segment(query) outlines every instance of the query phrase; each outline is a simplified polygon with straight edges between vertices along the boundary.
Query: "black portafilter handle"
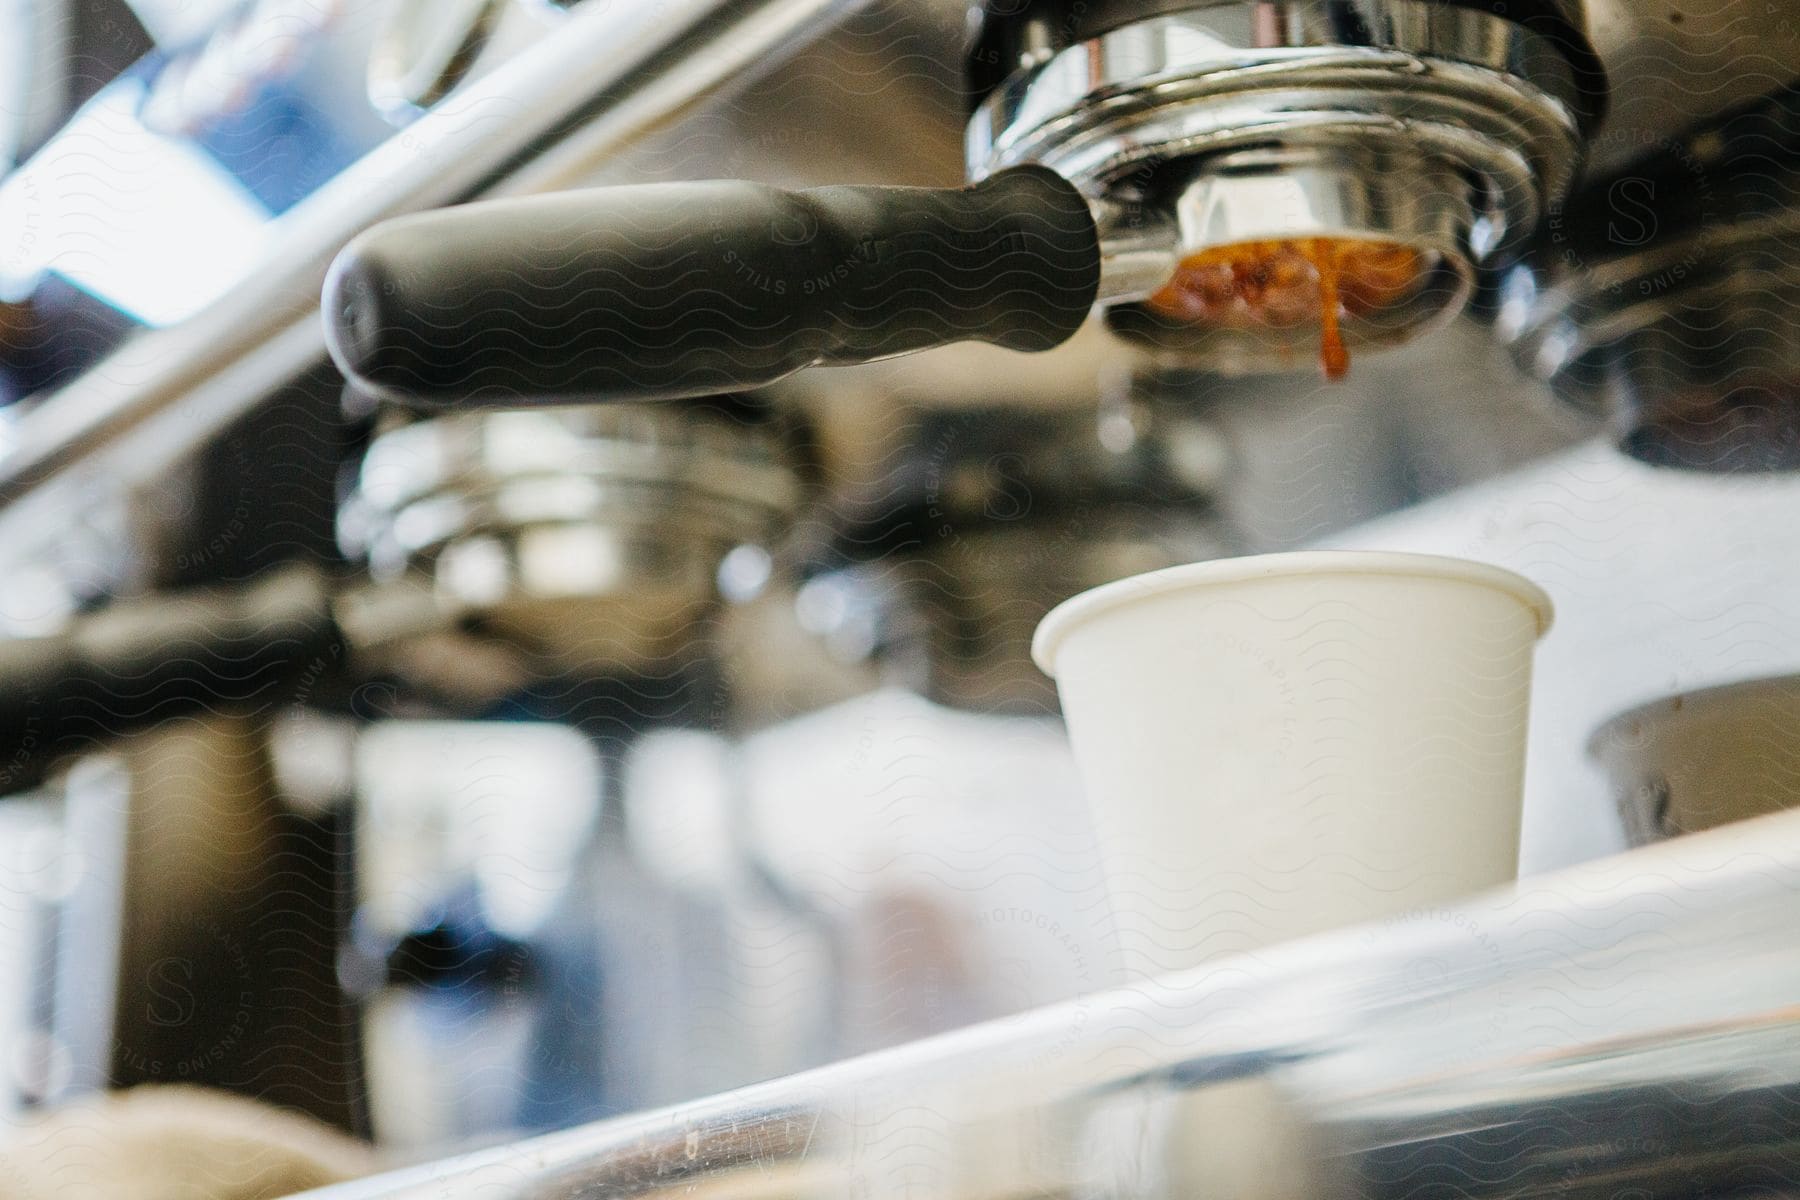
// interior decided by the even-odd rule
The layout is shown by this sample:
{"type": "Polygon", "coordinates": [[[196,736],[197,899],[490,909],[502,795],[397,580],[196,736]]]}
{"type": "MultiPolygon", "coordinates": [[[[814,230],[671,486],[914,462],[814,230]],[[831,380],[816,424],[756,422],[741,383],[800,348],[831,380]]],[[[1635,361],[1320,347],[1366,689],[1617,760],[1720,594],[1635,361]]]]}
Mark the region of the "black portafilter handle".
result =
{"type": "Polygon", "coordinates": [[[311,567],[295,566],[278,570],[242,587],[198,591],[119,602],[76,619],[54,636],[0,640],[0,796],[37,785],[66,756],[102,748],[112,738],[206,711],[245,711],[296,698],[300,685],[342,665],[346,646],[334,616],[329,580],[311,567]]]}
{"type": "Polygon", "coordinates": [[[964,189],[839,186],[792,192],[740,180],[601,188],[449,208],[387,221],[358,236],[338,257],[326,282],[323,308],[332,355],[353,384],[386,400],[462,407],[677,398],[756,389],[811,365],[857,363],[969,339],[1029,352],[1050,349],[1074,334],[1097,299],[1101,252],[1093,216],[1078,190],[1052,170],[1033,166],[1011,169],[964,189]]]}

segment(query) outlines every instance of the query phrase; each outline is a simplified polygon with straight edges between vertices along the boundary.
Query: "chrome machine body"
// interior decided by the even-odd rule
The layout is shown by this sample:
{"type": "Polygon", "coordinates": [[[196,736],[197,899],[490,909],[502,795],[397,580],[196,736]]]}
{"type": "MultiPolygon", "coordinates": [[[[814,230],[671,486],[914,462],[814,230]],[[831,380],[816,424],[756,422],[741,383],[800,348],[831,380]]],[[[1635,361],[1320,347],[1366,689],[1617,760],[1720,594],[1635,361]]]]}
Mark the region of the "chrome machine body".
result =
{"type": "Polygon", "coordinates": [[[1784,814],[1545,878],[1507,895],[1312,940],[1124,991],[1109,992],[678,1109],[656,1112],[315,1194],[338,1200],[491,1194],[649,1196],[696,1190],[806,1196],[933,1194],[980,1199],[1023,1194],[1178,1197],[1199,1191],[1242,1197],[1483,1196],[1792,1194],[1796,1071],[1792,999],[1800,978],[1779,945],[1795,916],[1794,817],[1784,814]]]}

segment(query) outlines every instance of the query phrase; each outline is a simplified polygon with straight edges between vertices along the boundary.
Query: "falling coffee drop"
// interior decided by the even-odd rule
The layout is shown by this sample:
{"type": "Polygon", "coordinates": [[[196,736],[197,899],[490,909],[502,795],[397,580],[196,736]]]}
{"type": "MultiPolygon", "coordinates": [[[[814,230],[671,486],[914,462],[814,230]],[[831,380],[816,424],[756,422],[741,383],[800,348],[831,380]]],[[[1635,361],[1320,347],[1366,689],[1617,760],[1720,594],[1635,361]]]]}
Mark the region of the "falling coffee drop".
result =
{"type": "Polygon", "coordinates": [[[1423,253],[1399,243],[1355,239],[1315,238],[1247,242],[1209,248],[1184,258],[1169,281],[1146,301],[1148,307],[1163,317],[1192,324],[1242,328],[1290,327],[1316,321],[1320,331],[1320,358],[1326,377],[1335,380],[1346,376],[1350,360],[1341,325],[1344,317],[1367,317],[1414,294],[1428,273],[1423,253]]]}
{"type": "Polygon", "coordinates": [[[1340,264],[1339,245],[1327,239],[1315,239],[1307,244],[1307,254],[1318,275],[1321,334],[1321,361],[1326,378],[1336,381],[1348,375],[1349,355],[1343,340],[1340,321],[1339,268],[1340,264]]]}

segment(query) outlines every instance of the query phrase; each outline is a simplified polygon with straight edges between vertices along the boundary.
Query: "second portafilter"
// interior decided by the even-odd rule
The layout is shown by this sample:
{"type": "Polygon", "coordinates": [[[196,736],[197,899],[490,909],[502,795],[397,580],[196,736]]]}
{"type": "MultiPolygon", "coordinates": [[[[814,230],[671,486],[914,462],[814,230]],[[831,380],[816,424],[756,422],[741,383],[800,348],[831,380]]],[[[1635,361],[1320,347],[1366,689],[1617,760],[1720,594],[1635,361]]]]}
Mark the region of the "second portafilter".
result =
{"type": "Polygon", "coordinates": [[[1793,83],[1644,153],[1610,175],[1588,181],[1564,210],[1553,211],[1531,253],[1505,277],[1498,327],[1521,367],[1543,379],[1566,405],[1603,419],[1620,451],[1651,465],[1709,472],[1800,470],[1800,234],[1800,83],[1793,83]]]}

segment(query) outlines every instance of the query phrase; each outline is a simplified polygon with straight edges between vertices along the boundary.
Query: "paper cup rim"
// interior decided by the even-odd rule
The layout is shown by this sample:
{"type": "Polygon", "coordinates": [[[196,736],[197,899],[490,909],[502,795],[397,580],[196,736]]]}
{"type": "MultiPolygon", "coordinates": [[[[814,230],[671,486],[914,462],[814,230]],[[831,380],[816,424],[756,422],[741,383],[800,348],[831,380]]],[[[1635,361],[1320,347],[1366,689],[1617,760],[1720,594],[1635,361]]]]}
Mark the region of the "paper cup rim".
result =
{"type": "Polygon", "coordinates": [[[1313,575],[1374,575],[1456,580],[1492,588],[1515,598],[1535,614],[1538,639],[1552,626],[1554,610],[1548,594],[1529,579],[1493,564],[1436,555],[1399,552],[1337,551],[1303,551],[1218,559],[1176,566],[1121,579],[1084,591],[1054,607],[1038,625],[1032,641],[1031,656],[1040,669],[1054,679],[1056,653],[1071,630],[1102,612],[1192,586],[1241,582],[1246,580],[1313,575]]]}

